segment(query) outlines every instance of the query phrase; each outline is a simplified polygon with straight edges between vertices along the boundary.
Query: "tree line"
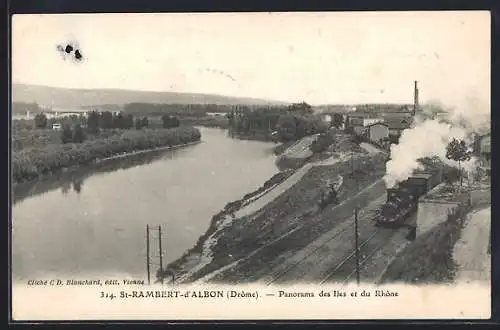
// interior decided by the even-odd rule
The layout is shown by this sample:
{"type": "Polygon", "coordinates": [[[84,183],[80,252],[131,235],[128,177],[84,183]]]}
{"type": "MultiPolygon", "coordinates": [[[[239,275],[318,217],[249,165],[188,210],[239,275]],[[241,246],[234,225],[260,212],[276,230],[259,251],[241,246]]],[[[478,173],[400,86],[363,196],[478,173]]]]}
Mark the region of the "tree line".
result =
{"type": "Polygon", "coordinates": [[[164,116],[162,115],[197,117],[201,117],[206,116],[208,112],[231,112],[234,106],[230,105],[204,104],[164,104],[146,103],[136,102],[127,104],[123,107],[126,114],[139,115],[164,116]]]}
{"type": "MultiPolygon", "coordinates": [[[[44,113],[37,114],[34,119],[34,124],[36,128],[41,129],[46,128],[55,123],[60,122],[63,127],[63,135],[68,136],[71,129],[78,130],[77,126],[81,127],[86,126],[86,130],[91,134],[98,134],[100,130],[119,129],[137,129],[148,128],[150,125],[150,119],[146,116],[136,118],[131,114],[122,114],[121,112],[115,113],[108,111],[98,112],[100,111],[90,111],[87,117],[73,115],[73,116],[57,119],[52,118],[48,119],[44,113]]],[[[180,126],[180,122],[177,117],[165,114],[161,118],[162,128],[172,128],[180,126]]]]}
{"type": "Polygon", "coordinates": [[[184,126],[175,128],[157,130],[147,129],[141,131],[129,130],[111,136],[107,138],[90,139],[80,143],[52,144],[47,145],[41,148],[27,148],[14,153],[12,159],[12,164],[11,169],[14,182],[18,183],[37,179],[39,176],[49,174],[71,166],[89,164],[96,160],[120,154],[142,150],[153,149],[159,147],[179,145],[200,140],[201,136],[200,132],[196,128],[184,126]]]}
{"type": "Polygon", "coordinates": [[[329,125],[322,120],[320,115],[315,115],[311,106],[304,102],[283,106],[262,107],[253,110],[248,108],[242,107],[228,114],[229,122],[232,132],[242,135],[261,133],[275,134],[276,139],[284,142],[296,140],[308,135],[326,132],[329,125]]]}

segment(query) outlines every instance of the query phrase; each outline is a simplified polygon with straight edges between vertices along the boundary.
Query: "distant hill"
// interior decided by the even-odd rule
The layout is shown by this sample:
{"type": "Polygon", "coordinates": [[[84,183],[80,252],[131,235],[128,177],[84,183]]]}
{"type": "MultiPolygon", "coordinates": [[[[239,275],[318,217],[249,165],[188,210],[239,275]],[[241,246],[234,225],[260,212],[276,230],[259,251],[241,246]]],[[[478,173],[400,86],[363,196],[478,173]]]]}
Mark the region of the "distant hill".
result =
{"type": "Polygon", "coordinates": [[[238,105],[272,105],[285,104],[284,102],[265,100],[260,99],[236,97],[208,94],[139,91],[115,89],[69,89],[35,85],[19,84],[12,84],[12,102],[36,103],[42,106],[48,106],[56,108],[85,108],[91,106],[98,106],[105,105],[110,108],[134,102],[153,103],[176,104],[197,104],[238,105]]]}
{"type": "Polygon", "coordinates": [[[332,104],[318,105],[314,107],[315,111],[321,113],[323,112],[340,113],[355,111],[359,112],[380,113],[394,113],[407,112],[414,107],[412,104],[385,103],[383,104],[375,103],[369,104],[332,104]]]}

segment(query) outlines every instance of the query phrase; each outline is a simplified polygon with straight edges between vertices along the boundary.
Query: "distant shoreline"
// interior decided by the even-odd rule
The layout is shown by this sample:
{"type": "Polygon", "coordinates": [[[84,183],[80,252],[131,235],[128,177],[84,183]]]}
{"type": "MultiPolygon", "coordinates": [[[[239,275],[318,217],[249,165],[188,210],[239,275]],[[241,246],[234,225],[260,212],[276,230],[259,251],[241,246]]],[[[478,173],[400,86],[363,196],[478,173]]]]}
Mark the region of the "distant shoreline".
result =
{"type": "Polygon", "coordinates": [[[107,161],[125,158],[136,155],[146,153],[165,150],[165,151],[177,149],[182,147],[186,147],[191,145],[195,145],[200,143],[204,141],[200,140],[199,140],[197,141],[189,142],[187,143],[170,146],[166,146],[148,149],[135,151],[116,155],[100,159],[96,159],[93,163],[95,164],[99,164],[103,163],[107,161]]]}

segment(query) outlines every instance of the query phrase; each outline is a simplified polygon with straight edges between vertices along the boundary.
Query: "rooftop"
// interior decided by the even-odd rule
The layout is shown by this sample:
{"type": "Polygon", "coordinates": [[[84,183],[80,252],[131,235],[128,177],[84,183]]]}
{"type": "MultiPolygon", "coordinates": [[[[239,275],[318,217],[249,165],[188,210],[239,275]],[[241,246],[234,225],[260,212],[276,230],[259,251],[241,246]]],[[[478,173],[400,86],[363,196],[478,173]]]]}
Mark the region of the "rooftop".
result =
{"type": "Polygon", "coordinates": [[[377,123],[373,123],[365,126],[367,127],[367,128],[378,125],[382,125],[388,127],[388,125],[384,122],[375,122],[377,123]]]}
{"type": "Polygon", "coordinates": [[[418,173],[411,175],[410,179],[411,178],[422,178],[427,179],[433,176],[433,174],[429,173],[418,173]]]}
{"type": "Polygon", "coordinates": [[[406,117],[389,117],[384,119],[384,123],[391,129],[405,129],[410,127],[414,119],[410,116],[406,117]]]}

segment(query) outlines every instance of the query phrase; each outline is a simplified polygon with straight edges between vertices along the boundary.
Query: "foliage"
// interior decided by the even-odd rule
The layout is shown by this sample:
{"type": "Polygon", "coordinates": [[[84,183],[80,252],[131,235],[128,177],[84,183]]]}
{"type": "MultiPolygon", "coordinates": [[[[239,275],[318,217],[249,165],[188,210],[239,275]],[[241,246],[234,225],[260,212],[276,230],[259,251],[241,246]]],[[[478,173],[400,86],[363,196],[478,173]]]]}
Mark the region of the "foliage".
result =
{"type": "Polygon", "coordinates": [[[42,113],[35,115],[35,127],[38,128],[46,128],[47,126],[47,117],[42,113]]]}
{"type": "Polygon", "coordinates": [[[61,142],[64,144],[72,142],[73,136],[70,126],[66,125],[64,125],[62,130],[61,133],[61,142]]]}
{"type": "Polygon", "coordinates": [[[114,118],[113,117],[113,113],[112,113],[108,111],[104,111],[106,112],[101,112],[99,115],[99,127],[104,129],[108,129],[115,128],[114,124],[115,124],[114,118]]]}
{"type": "Polygon", "coordinates": [[[283,115],[278,118],[277,127],[276,127],[279,135],[283,141],[289,141],[294,140],[296,139],[297,131],[297,127],[295,119],[292,115],[283,115]]]}
{"type": "Polygon", "coordinates": [[[85,139],[85,135],[81,126],[82,125],[76,124],[74,127],[72,137],[72,142],[77,143],[82,143],[85,139]]]}
{"type": "Polygon", "coordinates": [[[448,184],[452,184],[460,179],[460,173],[458,169],[453,167],[451,167],[444,170],[443,174],[443,178],[444,182],[448,184]]]}
{"type": "Polygon", "coordinates": [[[124,105],[124,113],[136,116],[142,116],[146,115],[151,116],[161,116],[166,115],[177,116],[200,117],[206,116],[207,112],[224,112],[229,113],[232,109],[231,105],[201,104],[165,104],[143,103],[137,102],[124,105]]]}
{"type": "Polygon", "coordinates": [[[288,111],[298,113],[296,114],[309,115],[313,114],[313,110],[311,106],[305,102],[300,102],[302,103],[295,103],[290,105],[287,109],[288,111]]]}
{"type": "Polygon", "coordinates": [[[459,162],[463,161],[470,160],[471,156],[471,153],[469,152],[467,147],[465,141],[453,138],[449,143],[447,147],[446,156],[449,159],[459,162]]]}
{"type": "Polygon", "coordinates": [[[26,130],[31,130],[35,129],[35,124],[33,119],[28,120],[26,119],[13,119],[12,122],[12,130],[13,132],[17,131],[26,130]]]}
{"type": "Polygon", "coordinates": [[[332,118],[332,121],[331,125],[337,129],[342,127],[344,123],[344,118],[342,114],[336,113],[335,113],[332,118]]]}
{"type": "Polygon", "coordinates": [[[174,116],[167,115],[163,115],[162,118],[162,127],[165,128],[171,128],[178,127],[180,126],[180,122],[178,118],[174,116]]]}
{"type": "Polygon", "coordinates": [[[87,125],[88,131],[88,132],[92,134],[97,134],[99,131],[99,121],[100,117],[98,112],[96,111],[92,111],[88,113],[87,125]]]}
{"type": "Polygon", "coordinates": [[[330,145],[334,143],[334,134],[322,133],[324,134],[320,134],[316,140],[312,142],[310,146],[310,150],[314,153],[320,153],[326,151],[330,145]]]}
{"type": "Polygon", "coordinates": [[[458,162],[459,177],[460,181],[460,186],[462,186],[462,173],[460,164],[462,161],[466,161],[471,159],[471,153],[468,149],[465,141],[453,138],[447,146],[446,151],[446,158],[453,160],[458,162]]]}
{"type": "Polygon", "coordinates": [[[60,136],[59,132],[54,131],[50,129],[29,129],[23,128],[13,127],[12,132],[12,148],[14,152],[26,148],[35,147],[40,148],[45,146],[48,144],[60,144],[60,136]]]}
{"type": "Polygon", "coordinates": [[[95,160],[113,156],[118,154],[167,146],[183,144],[190,142],[198,141],[201,136],[200,131],[192,127],[180,127],[171,129],[145,129],[141,131],[129,130],[125,131],[121,134],[116,134],[106,138],[90,139],[81,143],[51,144],[41,148],[27,148],[17,152],[13,153],[12,162],[12,174],[14,182],[19,182],[28,181],[36,179],[41,175],[48,174],[66,167],[91,163],[95,160]]]}
{"type": "Polygon", "coordinates": [[[305,116],[289,114],[281,115],[278,119],[276,129],[280,138],[280,140],[285,142],[299,139],[309,135],[320,133],[324,133],[327,131],[327,127],[323,121],[319,118],[314,116],[305,116]]]}

